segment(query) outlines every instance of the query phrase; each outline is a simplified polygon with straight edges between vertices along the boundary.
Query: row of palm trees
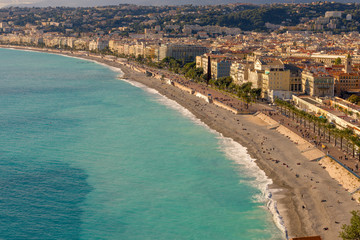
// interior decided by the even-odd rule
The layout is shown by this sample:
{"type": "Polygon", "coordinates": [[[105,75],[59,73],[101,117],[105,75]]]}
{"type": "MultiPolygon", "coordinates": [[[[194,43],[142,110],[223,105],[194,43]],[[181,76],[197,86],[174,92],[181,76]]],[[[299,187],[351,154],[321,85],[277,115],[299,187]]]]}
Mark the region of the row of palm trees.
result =
{"type": "Polygon", "coordinates": [[[331,142],[331,137],[335,146],[337,146],[340,139],[340,149],[343,149],[343,145],[344,139],[346,142],[346,151],[349,152],[349,145],[353,146],[352,147],[352,154],[354,158],[356,150],[360,159],[360,138],[355,134],[353,130],[348,128],[342,129],[337,128],[334,124],[328,122],[326,118],[322,116],[318,117],[296,108],[295,106],[290,103],[280,99],[276,99],[275,102],[280,108],[280,111],[291,118],[295,121],[295,120],[306,127],[313,130],[315,134],[317,129],[317,135],[321,139],[322,135],[330,144],[331,142]]]}

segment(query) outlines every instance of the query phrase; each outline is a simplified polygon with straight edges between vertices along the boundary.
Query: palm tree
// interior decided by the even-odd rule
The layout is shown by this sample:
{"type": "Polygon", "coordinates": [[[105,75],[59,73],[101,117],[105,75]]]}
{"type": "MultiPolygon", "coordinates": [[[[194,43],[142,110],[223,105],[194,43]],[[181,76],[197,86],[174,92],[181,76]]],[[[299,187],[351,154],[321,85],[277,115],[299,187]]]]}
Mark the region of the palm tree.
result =
{"type": "Polygon", "coordinates": [[[317,119],[316,117],[312,115],[311,118],[311,119],[313,122],[313,131],[315,134],[316,128],[315,130],[317,119]]]}
{"type": "Polygon", "coordinates": [[[320,136],[321,138],[320,129],[321,127],[325,128],[323,129],[324,137],[325,139],[325,135],[326,125],[327,119],[325,118],[318,118],[318,124],[319,122],[318,128],[319,126],[318,133],[320,136]]]}
{"type": "Polygon", "coordinates": [[[350,138],[351,141],[353,146],[352,147],[352,154],[354,158],[355,156],[355,147],[357,144],[359,140],[359,139],[356,135],[352,135],[350,138]]]}
{"type": "Polygon", "coordinates": [[[300,113],[304,120],[304,126],[306,129],[306,124],[307,114],[303,111],[300,112],[300,113]]]}
{"type": "Polygon", "coordinates": [[[335,127],[333,124],[326,124],[325,126],[328,130],[328,140],[330,144],[331,141],[331,134],[335,127]]]}
{"type": "Polygon", "coordinates": [[[359,163],[360,161],[360,140],[359,137],[355,144],[357,148],[357,152],[359,159],[359,163]]]}
{"type": "Polygon", "coordinates": [[[334,138],[334,145],[337,146],[337,138],[340,137],[340,133],[339,129],[335,128],[332,130],[332,131],[334,138]]]}
{"type": "Polygon", "coordinates": [[[347,141],[347,145],[346,143],[347,148],[347,152],[348,152],[348,148],[349,142],[350,137],[353,135],[353,131],[352,130],[347,128],[347,129],[342,130],[342,137],[346,139],[347,141]]]}
{"type": "Polygon", "coordinates": [[[320,130],[321,122],[319,118],[316,119],[316,120],[318,124],[318,135],[321,139],[320,130]]]}
{"type": "Polygon", "coordinates": [[[343,147],[342,149],[343,146],[342,141],[343,143],[343,139],[345,135],[344,131],[339,131],[340,139],[340,148],[342,151],[343,147]]]}

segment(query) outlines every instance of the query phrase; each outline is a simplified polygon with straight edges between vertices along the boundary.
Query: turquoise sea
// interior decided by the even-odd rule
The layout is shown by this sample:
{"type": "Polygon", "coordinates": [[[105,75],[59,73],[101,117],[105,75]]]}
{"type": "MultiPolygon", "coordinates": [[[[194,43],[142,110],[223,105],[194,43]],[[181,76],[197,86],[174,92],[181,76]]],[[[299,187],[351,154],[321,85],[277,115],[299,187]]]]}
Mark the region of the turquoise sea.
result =
{"type": "Polygon", "coordinates": [[[204,125],[186,110],[152,90],[117,79],[119,72],[93,62],[56,55],[0,48],[0,239],[135,239],[144,240],[197,239],[201,240],[256,239],[283,239],[283,233],[277,228],[272,216],[266,205],[266,185],[270,182],[246,153],[246,149],[229,139],[224,138],[204,125]]]}

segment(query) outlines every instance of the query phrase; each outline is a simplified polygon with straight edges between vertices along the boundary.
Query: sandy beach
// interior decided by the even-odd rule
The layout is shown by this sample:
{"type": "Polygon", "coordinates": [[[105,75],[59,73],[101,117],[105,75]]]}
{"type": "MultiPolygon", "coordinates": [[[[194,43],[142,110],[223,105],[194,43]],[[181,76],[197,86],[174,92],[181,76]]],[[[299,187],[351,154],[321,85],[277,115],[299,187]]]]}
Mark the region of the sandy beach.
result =
{"type": "Polygon", "coordinates": [[[109,60],[82,55],[74,55],[70,53],[61,53],[61,54],[89,59],[115,67],[120,68],[124,73],[123,77],[130,81],[136,81],[156,90],[161,94],[177,102],[186,108],[207,125],[225,136],[233,139],[248,149],[248,153],[255,159],[257,164],[274,183],[268,188],[274,189],[273,199],[277,201],[278,210],[284,221],[289,238],[295,237],[319,235],[326,240],[339,239],[338,235],[342,224],[349,224],[351,215],[349,211],[360,210],[359,205],[338,181],[334,180],[319,162],[311,160],[320,153],[315,151],[307,156],[304,151],[311,148],[311,144],[290,132],[285,129],[274,127],[275,123],[267,121],[265,117],[257,116],[257,114],[237,115],[229,111],[209,103],[198,97],[169,84],[162,80],[147,76],[143,73],[134,71],[128,67],[109,60]]]}

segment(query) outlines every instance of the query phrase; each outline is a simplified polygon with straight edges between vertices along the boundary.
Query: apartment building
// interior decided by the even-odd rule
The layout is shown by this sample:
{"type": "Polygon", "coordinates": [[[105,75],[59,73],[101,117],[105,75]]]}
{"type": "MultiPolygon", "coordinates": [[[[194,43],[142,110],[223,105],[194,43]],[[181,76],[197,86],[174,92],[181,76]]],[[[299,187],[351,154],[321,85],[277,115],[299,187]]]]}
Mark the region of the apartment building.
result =
{"type": "Polygon", "coordinates": [[[344,68],[342,69],[338,69],[334,68],[330,70],[329,69],[330,74],[334,77],[335,85],[334,94],[337,96],[341,96],[343,93],[351,91],[359,90],[360,88],[360,74],[359,70],[355,68],[353,70],[352,65],[352,58],[348,57],[345,62],[344,68]]]}
{"type": "Polygon", "coordinates": [[[211,78],[216,79],[221,77],[225,77],[230,76],[230,71],[231,61],[227,59],[227,57],[223,55],[209,54],[204,54],[204,55],[196,57],[196,67],[198,68],[202,68],[205,74],[209,73],[208,72],[209,59],[210,59],[210,63],[211,69],[210,67],[211,73],[211,78]]]}
{"type": "Polygon", "coordinates": [[[311,96],[324,97],[328,96],[330,97],[334,96],[334,78],[325,71],[326,70],[313,68],[311,69],[307,69],[302,72],[302,88],[304,93],[311,96]]]}
{"type": "Polygon", "coordinates": [[[259,61],[255,62],[255,69],[260,69],[263,71],[262,76],[262,93],[264,98],[269,98],[270,93],[271,91],[273,95],[276,91],[282,91],[289,92],[290,90],[290,71],[289,69],[285,69],[285,67],[284,63],[280,60],[274,60],[270,62],[265,62],[259,60],[259,61]]]}
{"type": "Polygon", "coordinates": [[[292,64],[285,64],[285,68],[290,70],[290,88],[289,90],[294,93],[301,93],[302,91],[302,70],[298,67],[292,64]]]}
{"type": "Polygon", "coordinates": [[[211,74],[212,78],[217,79],[217,78],[226,77],[230,76],[230,71],[231,61],[224,59],[216,58],[212,60],[211,61],[211,74]]]}
{"type": "Polygon", "coordinates": [[[144,52],[144,57],[147,57],[153,59],[153,60],[158,58],[159,54],[159,53],[158,49],[159,51],[158,45],[149,45],[145,47],[144,52]]]}
{"type": "Polygon", "coordinates": [[[160,46],[159,51],[159,59],[160,61],[166,57],[172,57],[176,59],[182,59],[186,62],[191,62],[195,60],[196,56],[199,56],[207,52],[209,50],[205,47],[196,45],[188,45],[168,44],[164,44],[160,46]]]}
{"type": "Polygon", "coordinates": [[[232,78],[234,83],[238,85],[240,85],[244,83],[248,80],[248,72],[249,64],[235,61],[234,63],[233,61],[230,67],[230,75],[232,78]]]}
{"type": "Polygon", "coordinates": [[[103,50],[107,47],[109,46],[109,41],[107,40],[98,38],[98,39],[90,41],[89,44],[89,50],[92,51],[99,51],[103,50]]]}
{"type": "Polygon", "coordinates": [[[316,62],[322,63],[328,66],[332,66],[334,63],[336,59],[340,58],[343,64],[344,60],[345,62],[346,56],[344,55],[340,55],[322,54],[312,54],[311,56],[310,54],[310,58],[316,62]]]}
{"type": "MultiPolygon", "coordinates": [[[[299,72],[290,69],[290,65],[285,65],[281,60],[275,59],[256,59],[253,65],[251,64],[247,64],[244,71],[239,73],[241,73],[245,82],[251,82],[253,88],[262,88],[262,98],[272,99],[272,95],[278,95],[278,92],[282,92],[282,96],[289,96],[291,95],[290,91],[291,81],[292,78],[293,85],[298,83],[298,77],[299,72]]],[[[294,70],[295,68],[293,65],[292,67],[294,70]]],[[[295,89],[294,85],[292,89],[295,89]]]]}
{"type": "Polygon", "coordinates": [[[109,40],[109,49],[113,52],[118,52],[118,48],[121,44],[122,45],[121,41],[112,39],[113,40],[109,40]]]}
{"type": "Polygon", "coordinates": [[[345,92],[351,91],[356,89],[360,89],[360,73],[358,72],[347,73],[343,72],[332,72],[331,74],[333,75],[335,82],[335,88],[334,93],[337,97],[341,95],[345,92]]]}

